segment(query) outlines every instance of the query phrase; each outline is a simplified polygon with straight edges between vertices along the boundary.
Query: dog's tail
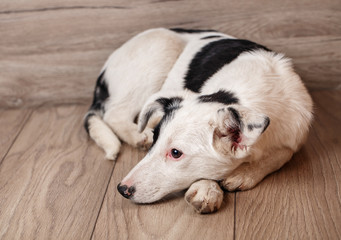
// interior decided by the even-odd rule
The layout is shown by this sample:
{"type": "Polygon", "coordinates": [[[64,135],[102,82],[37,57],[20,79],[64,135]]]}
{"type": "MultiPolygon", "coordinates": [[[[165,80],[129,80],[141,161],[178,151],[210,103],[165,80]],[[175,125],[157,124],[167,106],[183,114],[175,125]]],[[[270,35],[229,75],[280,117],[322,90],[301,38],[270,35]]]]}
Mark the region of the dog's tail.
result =
{"type": "Polygon", "coordinates": [[[105,71],[103,71],[98,78],[96,84],[93,101],[88,111],[85,115],[83,121],[84,127],[87,132],[91,138],[95,141],[97,145],[104,149],[106,153],[106,158],[111,160],[115,160],[120,149],[121,144],[119,140],[110,127],[103,121],[103,117],[105,110],[105,104],[109,97],[108,89],[104,77],[105,71]]]}

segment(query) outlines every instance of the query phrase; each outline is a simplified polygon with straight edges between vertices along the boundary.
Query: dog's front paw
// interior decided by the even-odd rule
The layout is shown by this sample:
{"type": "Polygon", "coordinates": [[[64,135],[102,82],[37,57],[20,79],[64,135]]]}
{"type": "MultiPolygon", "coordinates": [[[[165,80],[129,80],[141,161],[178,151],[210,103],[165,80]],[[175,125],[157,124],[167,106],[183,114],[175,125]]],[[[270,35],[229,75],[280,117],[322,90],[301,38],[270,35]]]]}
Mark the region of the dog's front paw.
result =
{"type": "Polygon", "coordinates": [[[191,206],[199,213],[211,213],[217,211],[220,207],[222,203],[223,199],[223,192],[217,183],[217,182],[210,180],[201,180],[192,184],[185,194],[185,199],[187,203],[191,206]]]}
{"type": "Polygon", "coordinates": [[[153,139],[153,134],[151,129],[147,129],[143,132],[142,132],[140,136],[141,136],[139,141],[138,141],[136,145],[139,149],[143,150],[147,150],[151,147],[153,139]]]}

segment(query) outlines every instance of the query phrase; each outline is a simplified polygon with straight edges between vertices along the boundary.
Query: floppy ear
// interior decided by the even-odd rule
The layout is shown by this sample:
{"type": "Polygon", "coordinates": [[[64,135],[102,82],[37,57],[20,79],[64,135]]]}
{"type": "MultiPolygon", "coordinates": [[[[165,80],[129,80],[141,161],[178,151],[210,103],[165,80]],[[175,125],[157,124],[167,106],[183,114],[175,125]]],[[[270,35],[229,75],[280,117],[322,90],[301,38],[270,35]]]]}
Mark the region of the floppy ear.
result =
{"type": "Polygon", "coordinates": [[[141,132],[145,129],[149,121],[154,123],[152,124],[156,126],[160,121],[164,113],[163,110],[163,104],[156,100],[146,104],[142,109],[139,115],[138,124],[138,131],[141,132]]]}
{"type": "Polygon", "coordinates": [[[250,148],[258,139],[265,130],[266,130],[270,123],[269,117],[251,110],[247,108],[239,106],[230,107],[219,109],[217,113],[217,126],[214,131],[213,142],[215,148],[224,154],[232,156],[236,158],[241,158],[246,157],[249,153],[250,148]]]}
{"type": "Polygon", "coordinates": [[[160,121],[162,117],[166,115],[171,113],[174,110],[179,108],[181,103],[183,99],[180,97],[174,97],[168,98],[163,97],[156,99],[156,100],[146,104],[143,108],[139,116],[138,125],[138,132],[142,132],[148,124],[154,126],[149,126],[152,128],[156,126],[160,121]],[[152,122],[153,124],[149,124],[152,122]]]}

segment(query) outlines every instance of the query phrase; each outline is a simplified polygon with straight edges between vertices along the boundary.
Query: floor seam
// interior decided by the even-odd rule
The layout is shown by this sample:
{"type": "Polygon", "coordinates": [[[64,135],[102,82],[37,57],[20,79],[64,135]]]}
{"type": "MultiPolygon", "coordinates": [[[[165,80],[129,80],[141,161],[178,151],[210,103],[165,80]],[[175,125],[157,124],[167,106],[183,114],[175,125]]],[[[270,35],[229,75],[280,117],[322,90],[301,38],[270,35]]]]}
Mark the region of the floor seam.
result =
{"type": "Polygon", "coordinates": [[[107,194],[108,189],[111,181],[112,177],[116,164],[116,162],[115,162],[112,168],[112,170],[106,187],[100,207],[97,215],[96,218],[93,229],[90,236],[90,240],[93,238],[93,235],[97,225],[98,219],[100,215],[101,211],[102,210],[104,201],[107,194]]]}
{"type": "Polygon", "coordinates": [[[32,9],[14,10],[0,11],[0,14],[16,14],[20,13],[37,12],[51,11],[66,10],[88,9],[129,9],[128,7],[120,6],[71,6],[67,7],[58,7],[42,8],[32,9]]]}
{"type": "Polygon", "coordinates": [[[237,197],[236,199],[237,192],[235,192],[234,195],[234,218],[233,233],[233,240],[237,239],[236,238],[236,212],[237,200],[236,202],[237,197]]]}
{"type": "Polygon", "coordinates": [[[33,109],[27,114],[26,121],[25,119],[17,134],[8,148],[4,155],[1,159],[0,162],[0,166],[1,166],[3,162],[12,148],[14,144],[23,130],[27,123],[31,117],[35,109],[33,109]]]}

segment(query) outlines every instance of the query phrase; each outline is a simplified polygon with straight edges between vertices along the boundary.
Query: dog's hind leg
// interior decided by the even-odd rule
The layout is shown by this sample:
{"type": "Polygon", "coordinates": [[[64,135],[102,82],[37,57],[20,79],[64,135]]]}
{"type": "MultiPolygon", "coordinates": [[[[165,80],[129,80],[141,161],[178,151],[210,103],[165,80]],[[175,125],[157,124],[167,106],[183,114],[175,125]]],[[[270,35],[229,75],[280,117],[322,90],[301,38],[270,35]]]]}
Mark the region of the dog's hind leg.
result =
{"type": "Polygon", "coordinates": [[[104,150],[106,154],[106,158],[111,160],[115,160],[120,149],[121,144],[118,138],[104,121],[102,117],[105,112],[105,106],[108,99],[109,95],[107,84],[104,77],[105,73],[104,69],[99,76],[97,80],[96,85],[94,92],[94,96],[92,104],[89,110],[86,114],[84,118],[84,126],[86,130],[92,139],[104,150]]]}
{"type": "Polygon", "coordinates": [[[96,143],[99,146],[104,150],[106,154],[106,158],[110,160],[115,160],[120,150],[121,144],[120,140],[117,137],[107,124],[101,119],[101,117],[94,113],[93,114],[90,110],[86,116],[84,121],[85,127],[88,132],[90,136],[96,143]]]}
{"type": "Polygon", "coordinates": [[[221,182],[221,186],[225,189],[229,191],[242,190],[247,190],[252,188],[256,186],[264,177],[280,168],[291,158],[293,154],[293,150],[286,148],[280,150],[274,151],[267,157],[263,159],[257,161],[251,162],[247,162],[243,163],[236,168],[228,177],[221,182]]]}

